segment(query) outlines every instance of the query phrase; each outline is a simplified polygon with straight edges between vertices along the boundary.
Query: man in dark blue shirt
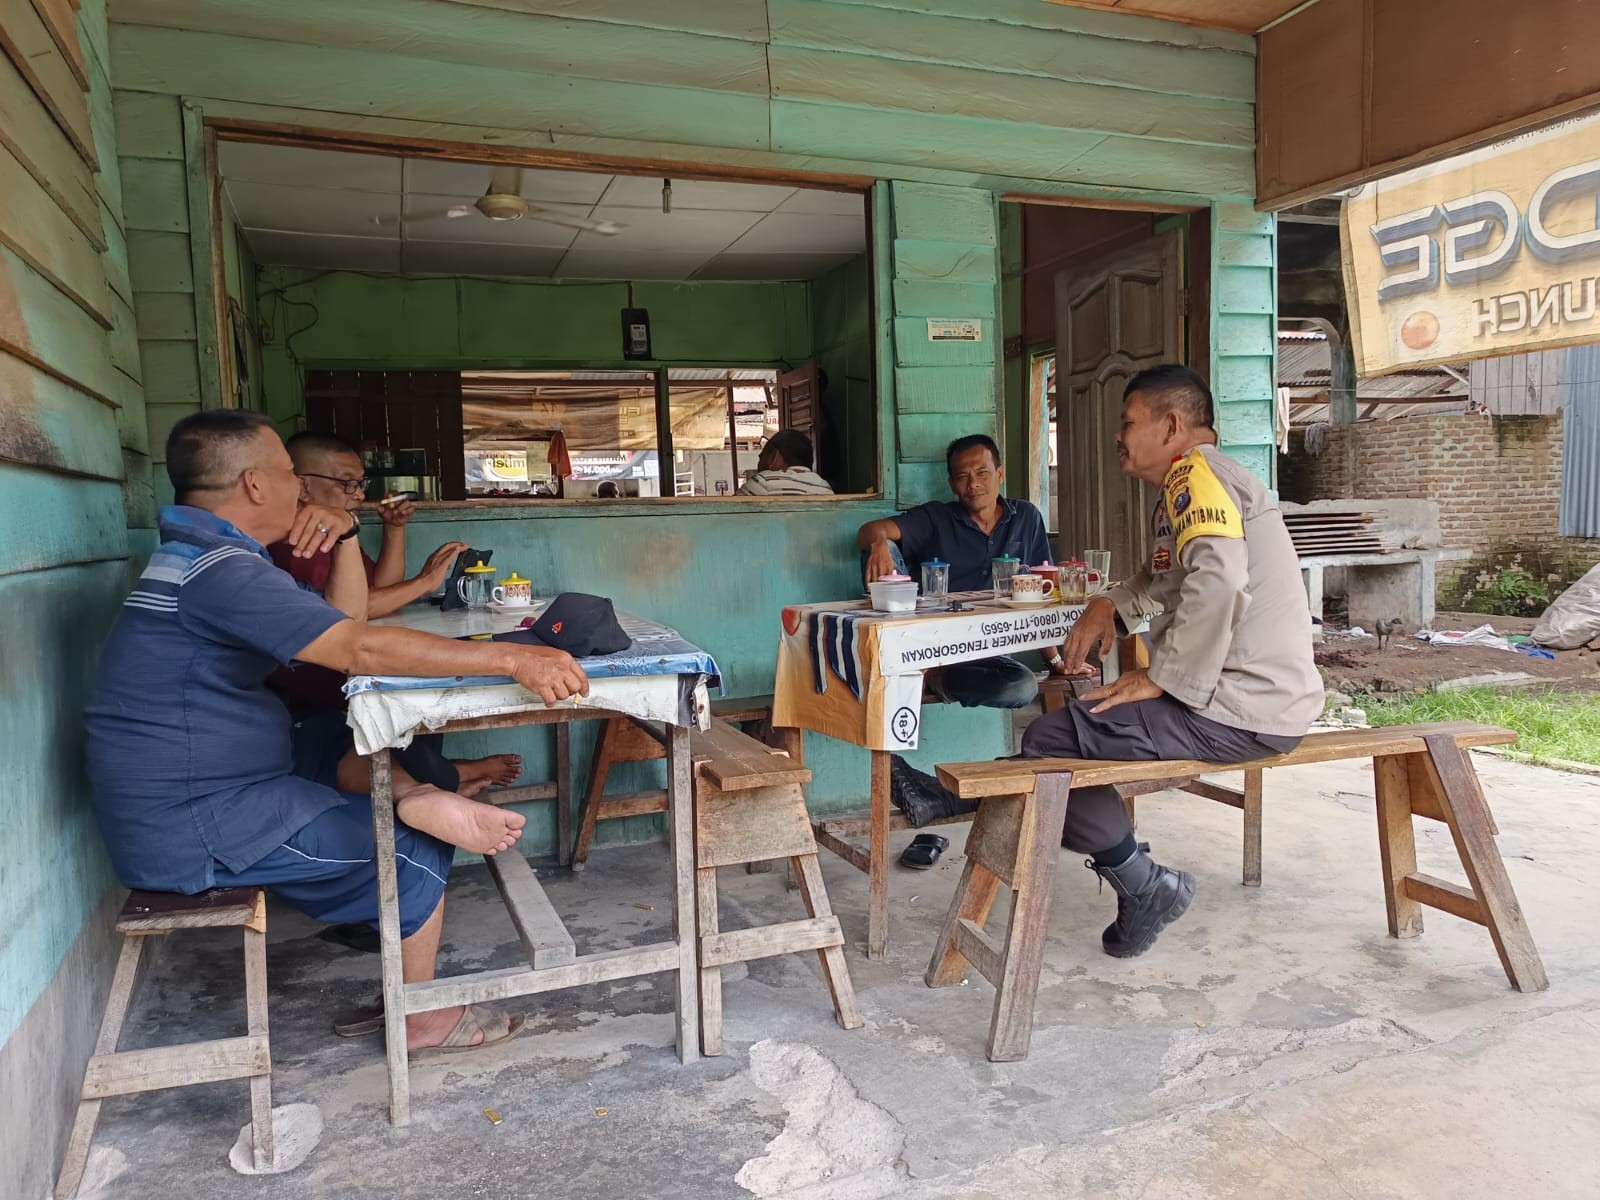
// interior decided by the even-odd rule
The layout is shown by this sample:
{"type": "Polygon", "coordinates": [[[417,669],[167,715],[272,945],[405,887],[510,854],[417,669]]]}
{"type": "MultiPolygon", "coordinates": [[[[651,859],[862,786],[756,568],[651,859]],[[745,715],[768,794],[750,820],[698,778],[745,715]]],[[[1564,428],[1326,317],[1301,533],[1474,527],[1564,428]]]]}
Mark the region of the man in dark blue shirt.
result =
{"type": "MultiPolygon", "coordinates": [[[[867,583],[890,573],[919,574],[921,563],[935,558],[948,562],[950,592],[986,590],[992,586],[992,560],[1007,554],[1032,567],[1051,559],[1043,516],[1030,502],[1006,498],[1002,493],[1005,474],[997,444],[987,435],[977,434],[955,439],[947,449],[948,480],[957,500],[928,502],[893,517],[867,522],[858,532],[858,545],[863,551],[867,583]]],[[[1033,702],[1039,688],[1033,667],[1015,658],[1003,656],[929,670],[923,688],[938,699],[971,707],[1022,708],[1033,702]]],[[[891,764],[891,790],[896,804],[918,821],[918,813],[935,815],[929,800],[949,797],[936,779],[912,768],[896,755],[891,764]]],[[[1065,674],[1064,661],[1058,648],[1046,655],[1051,672],[1065,674]]]]}
{"type": "MultiPolygon", "coordinates": [[[[949,590],[955,592],[990,589],[992,560],[1008,555],[1029,566],[1047,563],[1051,558],[1043,516],[1030,502],[1003,497],[1004,470],[996,443],[984,434],[960,437],[947,448],[948,480],[957,500],[928,502],[893,517],[868,522],[859,529],[858,544],[865,553],[865,574],[868,582],[897,571],[917,577],[922,562],[939,558],[949,563],[949,590]]],[[[1012,657],[1003,656],[978,662],[948,666],[928,673],[925,687],[942,700],[967,706],[1021,708],[1032,702],[1038,691],[1034,669],[1012,657]]],[[[1052,671],[1061,672],[1064,664],[1057,650],[1046,655],[1052,671]]]]}
{"type": "MultiPolygon", "coordinates": [[[[112,861],[125,886],[190,894],[212,887],[262,885],[319,920],[377,922],[377,893],[367,765],[346,742],[303,736],[265,681],[274,668],[298,659],[350,674],[508,675],[550,704],[588,690],[587,680],[570,655],[543,647],[446,639],[403,629],[375,629],[303,589],[272,563],[263,546],[286,539],[301,558],[331,550],[333,576],[365,587],[354,519],[341,509],[299,504],[300,484],[290,457],[265,416],[231,409],[195,413],[172,428],[165,461],[179,502],[160,511],[161,544],[126,601],[105,645],[85,719],[94,805],[112,861]]],[[[396,767],[394,774],[404,979],[432,979],[441,928],[443,888],[455,846],[489,855],[512,846],[526,818],[416,781],[396,767]]],[[[521,1028],[523,1018],[471,1006],[407,1017],[409,1048],[462,1048],[504,1039],[521,1028]]]]}

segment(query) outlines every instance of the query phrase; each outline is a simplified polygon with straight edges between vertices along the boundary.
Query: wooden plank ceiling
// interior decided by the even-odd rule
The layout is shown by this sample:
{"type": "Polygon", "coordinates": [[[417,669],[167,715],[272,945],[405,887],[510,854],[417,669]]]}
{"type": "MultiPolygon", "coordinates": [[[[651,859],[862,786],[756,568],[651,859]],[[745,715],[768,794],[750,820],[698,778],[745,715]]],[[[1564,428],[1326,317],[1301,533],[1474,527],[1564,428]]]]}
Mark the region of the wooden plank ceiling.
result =
{"type": "Polygon", "coordinates": [[[1303,5],[1305,0],[1048,0],[1053,3],[1077,7],[1126,13],[1248,33],[1254,33],[1303,5]]]}

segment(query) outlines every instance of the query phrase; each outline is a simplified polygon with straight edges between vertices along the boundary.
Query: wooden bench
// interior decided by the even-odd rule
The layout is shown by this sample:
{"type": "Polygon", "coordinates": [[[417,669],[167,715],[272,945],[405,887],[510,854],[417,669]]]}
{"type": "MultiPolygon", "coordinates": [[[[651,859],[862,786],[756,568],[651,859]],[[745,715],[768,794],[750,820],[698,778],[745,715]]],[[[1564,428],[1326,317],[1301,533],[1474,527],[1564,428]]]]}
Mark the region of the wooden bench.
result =
{"type": "MultiPolygon", "coordinates": [[[[690,731],[690,752],[694,768],[696,877],[702,1052],[711,1057],[722,1053],[721,967],[735,962],[808,950],[818,951],[839,1024],[845,1028],[859,1028],[861,1019],[843,955],[843,933],[826,894],[803,792],[812,775],[799,760],[733,727],[735,722],[764,724],[770,715],[771,697],[713,701],[714,718],[707,731],[690,731]],[[716,868],[743,864],[748,869],[779,859],[787,859],[810,919],[730,931],[720,930],[716,868]]],[[[620,716],[608,720],[602,730],[574,844],[571,867],[576,871],[585,866],[597,821],[665,811],[665,791],[605,794],[608,770],[616,763],[650,761],[666,755],[658,729],[620,716]]]]}
{"type": "MultiPolygon", "coordinates": [[[[666,758],[662,742],[627,718],[614,716],[604,723],[595,749],[589,779],[582,802],[577,830],[571,850],[570,865],[575,872],[585,868],[597,822],[666,812],[667,796],[664,788],[610,795],[605,790],[612,767],[622,763],[652,761],[666,758]]],[[[772,696],[713,699],[710,705],[713,718],[731,725],[757,725],[763,732],[770,717],[772,696]]]]}
{"type": "Polygon", "coordinates": [[[254,1160],[258,1168],[270,1166],[274,1159],[265,949],[265,893],[259,888],[212,889],[194,896],[133,891],[123,906],[116,927],[124,938],[95,1048],[85,1070],[77,1112],[54,1192],[54,1200],[70,1200],[77,1195],[104,1100],[112,1097],[249,1077],[254,1160]],[[120,1052],[116,1047],[133,998],[146,940],[175,930],[213,927],[243,927],[246,1036],[120,1052]]]}
{"type": "Polygon", "coordinates": [[[817,950],[839,1025],[850,1030],[863,1025],[843,953],[843,931],[829,904],[803,793],[812,773],[786,755],[716,719],[707,731],[690,733],[695,773],[695,838],[702,1050],[708,1057],[722,1054],[721,967],[734,963],[809,950],[817,950]],[[809,919],[731,930],[721,930],[717,891],[717,868],[781,859],[789,860],[809,919]]]}
{"type": "MultiPolygon", "coordinates": [[[[987,1049],[991,1061],[1017,1061],[1027,1056],[1045,935],[1070,790],[1073,786],[1156,784],[1242,768],[1191,761],[1124,762],[1070,759],[994,760],[939,766],[940,779],[961,797],[981,801],[966,847],[966,863],[925,977],[929,987],[958,985],[972,965],[997,988],[987,1049]],[[1009,926],[998,941],[983,928],[1002,882],[1014,890],[1009,926]]],[[[1402,939],[1421,935],[1423,906],[1436,908],[1487,927],[1510,984],[1520,992],[1546,988],[1545,972],[1493,838],[1497,831],[1471,762],[1468,747],[1514,743],[1512,731],[1467,723],[1441,723],[1310,734],[1290,753],[1241,765],[1250,772],[1292,765],[1368,758],[1373,759],[1382,881],[1390,935],[1402,939]],[[1418,872],[1412,817],[1446,822],[1468,881],[1467,887],[1418,872]]]]}

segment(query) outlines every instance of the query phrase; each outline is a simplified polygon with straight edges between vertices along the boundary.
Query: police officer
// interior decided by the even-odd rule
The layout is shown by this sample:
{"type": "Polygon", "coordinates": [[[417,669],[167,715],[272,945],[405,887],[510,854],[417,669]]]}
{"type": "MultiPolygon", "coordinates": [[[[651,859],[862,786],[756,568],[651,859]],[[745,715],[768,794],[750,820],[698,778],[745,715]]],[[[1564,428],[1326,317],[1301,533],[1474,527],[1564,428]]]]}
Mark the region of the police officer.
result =
{"type": "MultiPolygon", "coordinates": [[[[1185,366],[1169,363],[1142,371],[1128,382],[1117,446],[1122,471],[1162,489],[1151,519],[1151,559],[1135,576],[1091,600],[1063,650],[1067,671],[1081,668],[1091,647],[1109,653],[1116,635],[1149,616],[1150,663],[1033,722],[1022,739],[1023,757],[1075,757],[1116,760],[1193,759],[1234,764],[1293,750],[1323,706],[1323,688],[1313,660],[1310,618],[1294,548],[1275,500],[1252,474],[1216,449],[1212,396],[1203,378],[1185,366]]],[[[1193,875],[1155,863],[1135,840],[1124,804],[1111,786],[1072,790],[1062,844],[1079,853],[1118,894],[1118,919],[1101,936],[1106,954],[1135,957],[1151,947],[1162,928],[1184,915],[1196,891],[1193,875]]]]}

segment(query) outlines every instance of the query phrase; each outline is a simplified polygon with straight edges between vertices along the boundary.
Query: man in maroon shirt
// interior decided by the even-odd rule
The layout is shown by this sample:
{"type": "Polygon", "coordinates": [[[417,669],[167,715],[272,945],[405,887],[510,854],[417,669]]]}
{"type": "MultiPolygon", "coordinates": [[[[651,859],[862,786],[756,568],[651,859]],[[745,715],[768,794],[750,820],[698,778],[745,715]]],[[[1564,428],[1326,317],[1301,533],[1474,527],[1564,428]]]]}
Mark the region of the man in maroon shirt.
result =
{"type": "MultiPolygon", "coordinates": [[[[412,602],[440,591],[465,543],[451,541],[435,549],[416,576],[405,579],[405,528],[416,507],[407,499],[379,506],[383,530],[378,560],[360,552],[365,574],[364,589],[357,578],[334,578],[332,553],[324,552],[306,558],[294,556],[286,541],[267,547],[274,562],[306,590],[315,592],[356,620],[386,616],[412,602]]],[[[363,465],[357,453],[341,439],[326,434],[298,433],[285,443],[301,482],[302,502],[359,512],[367,485],[363,465]]],[[[508,753],[452,762],[442,757],[442,736],[423,735],[403,754],[402,763],[413,776],[445,789],[472,796],[490,786],[512,783],[521,773],[521,756],[508,753]]],[[[307,662],[276,670],[269,683],[283,697],[298,721],[344,711],[343,675],[307,662]]]]}

